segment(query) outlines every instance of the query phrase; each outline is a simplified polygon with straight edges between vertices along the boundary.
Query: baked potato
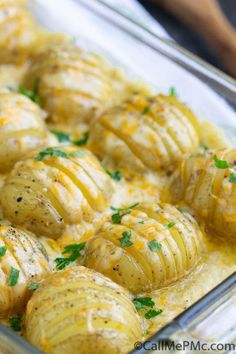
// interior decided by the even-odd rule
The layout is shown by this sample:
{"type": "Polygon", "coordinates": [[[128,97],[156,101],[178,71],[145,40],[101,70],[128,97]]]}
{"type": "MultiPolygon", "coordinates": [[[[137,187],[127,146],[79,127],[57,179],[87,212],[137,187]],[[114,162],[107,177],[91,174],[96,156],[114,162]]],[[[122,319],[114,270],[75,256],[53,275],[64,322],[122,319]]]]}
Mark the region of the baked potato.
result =
{"type": "Polygon", "coordinates": [[[166,204],[161,205],[153,204],[140,204],[131,210],[125,211],[118,211],[113,214],[111,222],[106,222],[97,235],[90,239],[87,243],[84,261],[84,265],[97,271],[109,277],[114,281],[128,289],[135,294],[150,290],[157,289],[172,283],[183,277],[195,268],[200,258],[202,234],[195,220],[188,213],[182,213],[173,206],[166,204]]]}
{"type": "Polygon", "coordinates": [[[236,159],[236,149],[222,149],[203,155],[194,156],[181,162],[181,164],[171,178],[168,195],[169,200],[175,203],[182,201],[186,202],[192,209],[194,213],[199,219],[204,221],[209,229],[213,229],[215,233],[219,234],[227,239],[236,240],[236,167],[235,163],[236,159]]]}
{"type": "Polygon", "coordinates": [[[127,164],[129,168],[126,174],[130,169],[135,171],[142,172],[148,168],[152,170],[168,170],[172,169],[174,165],[186,155],[196,152],[199,146],[200,131],[197,119],[191,111],[174,97],[160,95],[153,97],[147,97],[137,94],[121,105],[106,111],[94,124],[91,130],[91,134],[90,145],[92,150],[102,159],[107,156],[111,157],[115,163],[123,167],[127,171],[127,164]]]}
{"type": "Polygon", "coordinates": [[[1,222],[0,227],[0,317],[14,311],[21,311],[23,307],[29,298],[32,292],[29,289],[31,282],[37,282],[48,275],[50,271],[47,255],[41,243],[30,233],[20,228],[16,228],[6,223],[1,222]]]}
{"type": "Polygon", "coordinates": [[[33,102],[27,97],[21,94],[10,92],[2,92],[0,94],[0,108],[1,106],[0,115],[0,173],[8,172],[14,165],[18,161],[24,159],[31,154],[32,151],[46,145],[48,135],[46,126],[44,121],[46,114],[38,105],[33,102]]]}
{"type": "Polygon", "coordinates": [[[87,122],[112,103],[112,97],[114,93],[112,87],[112,72],[111,68],[107,62],[97,55],[82,50],[70,44],[62,44],[53,46],[36,55],[28,72],[25,78],[25,85],[29,88],[33,88],[35,80],[40,79],[39,92],[43,107],[48,111],[50,120],[55,123],[69,123],[87,122]]]}
{"type": "Polygon", "coordinates": [[[26,6],[26,0],[0,0],[0,53],[1,51],[0,60],[0,64],[17,63],[17,64],[22,63],[27,56],[30,55],[37,39],[38,34],[38,30],[36,25],[31,15],[26,6]]]}
{"type": "Polygon", "coordinates": [[[113,354],[126,353],[133,348],[134,342],[142,337],[141,321],[130,298],[130,295],[122,288],[107,278],[98,273],[83,267],[75,266],[53,274],[50,278],[46,279],[40,286],[33,295],[27,306],[26,317],[26,336],[29,341],[46,353],[55,354],[57,353],[70,354],[74,352],[82,354],[113,354]]]}
{"type": "Polygon", "coordinates": [[[1,198],[3,213],[6,218],[15,223],[21,225],[30,230],[39,236],[45,236],[56,239],[62,234],[67,225],[79,224],[84,221],[90,223],[92,223],[96,215],[102,212],[108,207],[113,188],[111,179],[105,172],[98,161],[92,153],[85,149],[79,149],[74,146],[61,147],[55,148],[48,148],[39,153],[36,158],[17,163],[15,167],[7,178],[1,192],[1,198]]]}

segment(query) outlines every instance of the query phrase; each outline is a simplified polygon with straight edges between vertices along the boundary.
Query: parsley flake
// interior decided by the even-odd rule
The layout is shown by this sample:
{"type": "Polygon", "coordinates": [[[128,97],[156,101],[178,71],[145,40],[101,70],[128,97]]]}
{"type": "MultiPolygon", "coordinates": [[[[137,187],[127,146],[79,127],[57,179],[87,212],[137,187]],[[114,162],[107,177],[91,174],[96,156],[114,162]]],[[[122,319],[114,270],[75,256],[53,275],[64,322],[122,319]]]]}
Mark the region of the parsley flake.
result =
{"type": "Polygon", "coordinates": [[[13,267],[11,267],[10,273],[8,281],[8,285],[12,287],[16,285],[18,281],[20,271],[17,269],[13,267]]]}
{"type": "Polygon", "coordinates": [[[159,315],[164,311],[162,309],[156,310],[152,309],[148,311],[145,315],[146,320],[147,319],[150,319],[159,315]]]}
{"type": "Polygon", "coordinates": [[[38,94],[39,92],[39,88],[40,80],[38,79],[36,79],[34,83],[33,90],[28,89],[23,85],[21,84],[19,87],[19,93],[27,97],[40,106],[41,104],[41,100],[38,94]]]}
{"type": "Polygon", "coordinates": [[[227,161],[218,159],[218,158],[215,154],[214,156],[215,166],[220,169],[225,169],[229,168],[229,165],[227,161]]]}
{"type": "Polygon", "coordinates": [[[70,154],[71,157],[85,157],[87,155],[86,151],[83,151],[80,150],[76,151],[70,154]]]}
{"type": "Polygon", "coordinates": [[[1,248],[0,246],[0,257],[4,256],[6,254],[7,248],[6,246],[2,246],[1,248]]]}
{"type": "Polygon", "coordinates": [[[76,260],[82,255],[81,252],[85,248],[86,242],[82,242],[84,243],[73,244],[67,245],[64,249],[62,253],[63,254],[71,253],[68,257],[62,258],[63,257],[57,258],[55,260],[56,264],[56,268],[57,270],[61,270],[76,260]]]}
{"type": "Polygon", "coordinates": [[[176,225],[176,222],[171,222],[168,224],[164,226],[169,229],[176,225]]]}
{"type": "Polygon", "coordinates": [[[143,219],[142,221],[139,221],[138,224],[144,224],[145,223],[143,219]]]}
{"type": "Polygon", "coordinates": [[[116,181],[120,181],[122,178],[120,171],[117,170],[117,171],[112,172],[107,169],[103,163],[101,163],[101,166],[104,170],[110,177],[116,181]]]}
{"type": "Polygon", "coordinates": [[[54,130],[50,130],[50,132],[56,136],[59,142],[63,143],[64,142],[70,142],[71,138],[70,140],[70,135],[61,131],[54,130]]]}
{"type": "Polygon", "coordinates": [[[156,251],[161,249],[162,245],[154,239],[152,241],[148,242],[148,246],[149,248],[152,252],[156,252],[156,251]]]}
{"type": "Polygon", "coordinates": [[[72,141],[73,145],[80,146],[86,145],[88,141],[89,137],[89,132],[85,132],[82,138],[78,140],[72,141]]]}
{"type": "Polygon", "coordinates": [[[128,231],[126,231],[122,233],[122,237],[120,238],[119,239],[120,243],[122,248],[129,247],[133,245],[133,242],[131,240],[132,234],[130,230],[128,231]]]}
{"type": "Polygon", "coordinates": [[[17,332],[21,331],[21,320],[22,320],[20,316],[18,315],[15,317],[11,317],[8,319],[11,329],[17,332]]]}
{"type": "Polygon", "coordinates": [[[153,308],[155,304],[155,302],[153,301],[151,297],[138,297],[140,298],[135,298],[133,301],[133,302],[135,306],[135,307],[138,311],[143,310],[147,307],[153,308]]]}
{"type": "Polygon", "coordinates": [[[36,290],[37,288],[38,290],[39,285],[40,284],[36,282],[32,282],[28,285],[28,289],[32,291],[36,290]]]}
{"type": "Polygon", "coordinates": [[[229,182],[232,183],[236,183],[236,172],[235,174],[234,172],[230,174],[229,178],[229,182]]]}
{"type": "Polygon", "coordinates": [[[40,161],[42,161],[46,156],[57,157],[68,158],[68,154],[63,151],[50,147],[49,147],[39,153],[35,158],[35,160],[40,161]]]}
{"type": "Polygon", "coordinates": [[[175,88],[176,87],[170,87],[169,92],[169,96],[173,97],[177,97],[178,95],[177,96],[177,92],[175,88]]]}
{"type": "Polygon", "coordinates": [[[111,209],[114,211],[116,211],[116,213],[112,215],[112,222],[115,224],[120,224],[123,216],[127,215],[131,213],[131,209],[133,209],[139,205],[139,203],[136,203],[128,207],[124,208],[116,208],[112,206],[111,205],[111,209]]]}
{"type": "Polygon", "coordinates": [[[146,115],[148,112],[149,114],[150,108],[146,106],[143,110],[141,114],[144,115],[146,115]]]}

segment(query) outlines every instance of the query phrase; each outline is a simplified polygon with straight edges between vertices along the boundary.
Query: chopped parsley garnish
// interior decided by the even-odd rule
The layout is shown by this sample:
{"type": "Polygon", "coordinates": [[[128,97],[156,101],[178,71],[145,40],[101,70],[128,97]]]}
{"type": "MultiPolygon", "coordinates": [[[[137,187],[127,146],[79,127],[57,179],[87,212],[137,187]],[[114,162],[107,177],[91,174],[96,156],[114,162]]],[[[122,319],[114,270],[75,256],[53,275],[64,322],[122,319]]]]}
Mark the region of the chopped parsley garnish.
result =
{"type": "Polygon", "coordinates": [[[146,106],[143,110],[141,114],[144,115],[146,115],[148,112],[149,114],[150,108],[146,106]]]}
{"type": "Polygon", "coordinates": [[[152,241],[148,242],[148,246],[149,248],[152,252],[156,252],[156,251],[161,249],[162,245],[154,239],[152,241]]]}
{"type": "Polygon", "coordinates": [[[142,220],[143,221],[139,221],[138,224],[142,224],[146,223],[142,220]]]}
{"type": "Polygon", "coordinates": [[[140,298],[135,298],[133,301],[133,302],[135,306],[135,307],[138,311],[143,310],[147,307],[153,308],[155,304],[155,302],[153,301],[151,297],[138,297],[140,298]]]}
{"type": "Polygon", "coordinates": [[[230,174],[229,178],[229,182],[232,183],[236,183],[236,172],[235,174],[234,172],[230,174]]]}
{"type": "Polygon", "coordinates": [[[18,281],[20,271],[17,269],[13,267],[11,267],[10,273],[8,281],[8,285],[12,287],[16,285],[18,281]]]}
{"type": "Polygon", "coordinates": [[[70,135],[61,131],[54,130],[50,130],[50,132],[56,136],[59,142],[70,142],[71,138],[70,140],[70,135]]]}
{"type": "Polygon", "coordinates": [[[34,83],[33,90],[28,89],[23,85],[21,84],[19,87],[19,93],[20,93],[27,97],[40,106],[41,104],[41,100],[38,94],[39,92],[39,88],[40,80],[38,79],[36,79],[34,83]]]}
{"type": "Polygon", "coordinates": [[[112,172],[107,169],[103,163],[101,163],[101,166],[104,170],[110,177],[116,181],[120,181],[122,178],[120,171],[117,170],[117,171],[112,172]]]}
{"type": "Polygon", "coordinates": [[[229,165],[227,161],[218,159],[218,158],[215,154],[214,156],[215,166],[220,169],[225,169],[229,168],[229,165]]]}
{"type": "Polygon", "coordinates": [[[131,240],[132,234],[130,230],[128,231],[126,231],[122,233],[122,237],[120,238],[119,239],[120,243],[122,248],[129,247],[133,245],[133,242],[131,240]]]}
{"type": "Polygon", "coordinates": [[[176,222],[171,222],[168,224],[164,226],[169,229],[176,225],[176,222]]]}
{"type": "Polygon", "coordinates": [[[57,258],[55,259],[56,265],[56,269],[59,270],[63,269],[70,264],[76,260],[82,255],[81,252],[85,248],[86,242],[82,242],[84,243],[73,244],[67,245],[64,249],[62,253],[63,254],[71,253],[68,257],[62,258],[57,258]]]}
{"type": "Polygon", "coordinates": [[[72,144],[78,146],[82,146],[87,144],[89,137],[89,132],[85,132],[82,138],[78,140],[72,141],[72,144]]]}
{"type": "Polygon", "coordinates": [[[78,140],[72,140],[70,134],[68,134],[64,132],[55,130],[51,130],[51,133],[55,135],[57,137],[58,141],[62,143],[65,142],[69,142],[74,145],[77,146],[81,146],[86,145],[89,138],[89,132],[85,132],[82,138],[78,140]]]}
{"type": "Polygon", "coordinates": [[[21,320],[22,320],[20,316],[18,315],[14,317],[11,317],[8,319],[11,329],[17,332],[21,331],[21,320]]]}
{"type": "Polygon", "coordinates": [[[139,205],[139,203],[136,203],[126,208],[116,208],[111,206],[111,209],[114,211],[116,211],[116,213],[112,215],[112,222],[115,224],[120,224],[123,216],[127,215],[131,213],[131,209],[133,209],[139,205]]]}
{"type": "Polygon", "coordinates": [[[155,302],[149,297],[140,297],[134,299],[133,302],[137,311],[144,311],[146,312],[144,316],[147,320],[148,319],[155,317],[163,312],[164,311],[160,309],[156,310],[152,308],[155,306],[155,302]]]}
{"type": "Polygon", "coordinates": [[[33,282],[32,282],[28,285],[28,289],[33,291],[37,289],[38,289],[39,285],[39,283],[33,282]]]}
{"type": "Polygon", "coordinates": [[[7,248],[6,246],[2,246],[1,248],[0,246],[0,257],[4,256],[6,254],[7,248]]]}
{"type": "Polygon", "coordinates": [[[145,315],[146,320],[147,319],[150,319],[159,315],[164,311],[162,309],[156,310],[152,309],[148,311],[145,315]]]}
{"type": "Polygon", "coordinates": [[[42,161],[46,156],[59,157],[68,158],[68,154],[63,151],[50,147],[49,147],[39,153],[38,156],[35,157],[35,160],[40,161],[42,161]]]}
{"type": "Polygon", "coordinates": [[[169,96],[173,97],[177,97],[178,95],[177,96],[177,92],[175,88],[176,87],[170,87],[169,92],[169,96]]]}
{"type": "Polygon", "coordinates": [[[200,145],[200,149],[201,147],[204,151],[208,151],[209,149],[208,145],[205,143],[203,141],[200,145]]]}

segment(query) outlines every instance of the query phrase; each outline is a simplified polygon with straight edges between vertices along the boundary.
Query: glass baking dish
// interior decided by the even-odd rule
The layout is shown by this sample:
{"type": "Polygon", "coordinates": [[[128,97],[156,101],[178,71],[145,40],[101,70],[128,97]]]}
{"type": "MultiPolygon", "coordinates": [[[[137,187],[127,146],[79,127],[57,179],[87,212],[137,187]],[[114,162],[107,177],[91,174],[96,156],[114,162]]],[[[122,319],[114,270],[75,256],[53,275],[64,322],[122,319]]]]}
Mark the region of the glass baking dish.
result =
{"type": "MultiPolygon", "coordinates": [[[[236,117],[235,113],[236,101],[236,81],[223,73],[202,61],[169,40],[158,37],[148,26],[128,17],[122,9],[118,10],[107,4],[105,0],[29,0],[29,5],[35,17],[41,25],[51,31],[64,32],[72,36],[78,45],[104,55],[116,66],[121,68],[130,79],[145,81],[156,91],[168,92],[170,87],[175,87],[181,100],[187,103],[195,111],[198,116],[211,121],[221,127],[232,141],[236,135],[236,117]]],[[[204,342],[231,343],[236,344],[236,272],[157,333],[150,339],[149,344],[191,341],[199,340],[204,342]]],[[[40,352],[12,331],[0,325],[0,354],[36,354],[40,352]]],[[[176,349],[167,347],[151,349],[150,344],[146,349],[143,344],[137,343],[135,353],[157,352],[170,353],[180,352],[188,354],[193,352],[191,348],[176,349]]],[[[226,348],[218,352],[225,353],[235,353],[235,348],[226,348]]],[[[197,352],[205,352],[201,347],[197,352]]]]}

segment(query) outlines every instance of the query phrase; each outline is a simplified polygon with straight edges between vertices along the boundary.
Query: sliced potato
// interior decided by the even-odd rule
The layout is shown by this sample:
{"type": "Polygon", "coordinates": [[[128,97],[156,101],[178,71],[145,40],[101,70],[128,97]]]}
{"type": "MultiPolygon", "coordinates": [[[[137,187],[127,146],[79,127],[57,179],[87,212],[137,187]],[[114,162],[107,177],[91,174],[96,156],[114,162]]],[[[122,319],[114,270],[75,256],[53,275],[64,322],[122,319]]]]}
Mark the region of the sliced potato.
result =
{"type": "Polygon", "coordinates": [[[0,308],[0,317],[14,311],[20,311],[29,298],[32,292],[27,288],[31,282],[37,282],[48,275],[50,269],[46,253],[42,245],[32,234],[20,228],[16,228],[9,225],[0,223],[0,228],[0,308]]]}
{"type": "Polygon", "coordinates": [[[26,317],[26,336],[29,341],[46,353],[54,354],[59,353],[69,354],[78,352],[85,354],[112,354],[127,353],[133,348],[134,344],[142,335],[140,318],[137,313],[128,293],[122,288],[107,278],[93,271],[86,268],[77,266],[78,267],[69,267],[62,271],[53,274],[50,278],[46,279],[40,287],[33,295],[27,306],[26,317]]]}
{"type": "Polygon", "coordinates": [[[11,92],[1,92],[0,97],[0,173],[8,172],[14,165],[18,161],[27,158],[34,149],[41,148],[47,144],[47,129],[44,120],[46,113],[41,110],[39,106],[23,95],[11,92]]]}
{"type": "Polygon", "coordinates": [[[231,239],[236,240],[236,167],[235,163],[236,159],[236,149],[222,149],[209,153],[204,156],[198,156],[192,157],[182,162],[177,170],[172,177],[169,188],[169,200],[173,202],[185,201],[193,210],[200,220],[204,220],[209,228],[214,230],[218,234],[231,239]]]}
{"type": "Polygon", "coordinates": [[[108,206],[113,189],[111,179],[103,170],[98,161],[90,151],[70,146],[65,147],[51,148],[53,150],[58,152],[63,157],[46,155],[39,161],[32,159],[21,162],[17,164],[11,174],[6,180],[2,190],[1,197],[3,212],[4,216],[15,223],[23,226],[41,236],[48,236],[55,239],[59,237],[64,230],[66,225],[78,224],[84,221],[92,223],[97,213],[104,211],[108,206]]]}
{"type": "Polygon", "coordinates": [[[134,95],[124,104],[111,109],[104,113],[94,124],[91,134],[91,147],[95,154],[102,158],[106,156],[111,156],[119,165],[140,171],[145,170],[147,167],[153,170],[168,170],[172,169],[174,165],[186,155],[193,153],[198,149],[200,132],[197,119],[192,112],[175,98],[162,95],[148,98],[140,95],[134,95]]]}
{"type": "Polygon", "coordinates": [[[111,105],[114,94],[112,86],[112,69],[107,62],[97,55],[82,50],[70,44],[64,44],[50,47],[35,57],[30,68],[25,78],[25,85],[31,89],[34,85],[35,81],[40,78],[39,93],[43,106],[49,113],[49,119],[55,123],[72,123],[87,122],[107,107],[111,105]]]}
{"type": "Polygon", "coordinates": [[[119,225],[111,222],[106,222],[98,234],[87,242],[84,265],[102,273],[132,292],[137,294],[141,292],[160,288],[176,281],[183,277],[196,267],[200,257],[202,234],[195,220],[187,213],[183,214],[174,207],[168,204],[159,205],[151,204],[140,204],[139,206],[123,216],[119,225]]]}

